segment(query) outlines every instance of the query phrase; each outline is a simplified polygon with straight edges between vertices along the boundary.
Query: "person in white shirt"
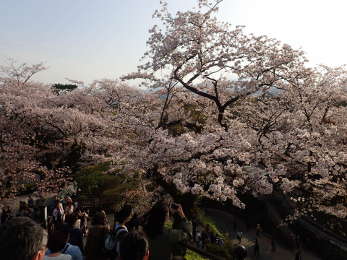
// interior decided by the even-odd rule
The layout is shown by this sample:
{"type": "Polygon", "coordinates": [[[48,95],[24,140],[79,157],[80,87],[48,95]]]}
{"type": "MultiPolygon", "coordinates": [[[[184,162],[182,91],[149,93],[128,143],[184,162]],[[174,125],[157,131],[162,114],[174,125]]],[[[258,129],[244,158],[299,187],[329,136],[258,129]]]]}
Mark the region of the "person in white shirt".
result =
{"type": "Polygon", "coordinates": [[[57,223],[63,223],[65,220],[65,215],[62,203],[59,201],[57,201],[56,206],[53,211],[52,215],[53,215],[54,222],[57,223]]]}
{"type": "Polygon", "coordinates": [[[66,197],[65,202],[66,200],[65,213],[67,215],[69,215],[73,213],[74,211],[74,207],[73,202],[71,198],[72,197],[66,197]]]}

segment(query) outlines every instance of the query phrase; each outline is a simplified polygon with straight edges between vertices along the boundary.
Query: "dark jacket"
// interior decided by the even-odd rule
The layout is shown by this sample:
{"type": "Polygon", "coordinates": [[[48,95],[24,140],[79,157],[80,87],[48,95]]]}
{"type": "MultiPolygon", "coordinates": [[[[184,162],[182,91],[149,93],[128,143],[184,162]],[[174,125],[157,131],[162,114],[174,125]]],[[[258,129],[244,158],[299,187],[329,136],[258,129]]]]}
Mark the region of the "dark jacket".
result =
{"type": "Polygon", "coordinates": [[[83,235],[81,230],[77,228],[69,228],[69,234],[70,236],[69,243],[72,245],[78,246],[83,253],[83,235]]]}
{"type": "Polygon", "coordinates": [[[105,236],[106,235],[108,231],[108,227],[107,226],[99,225],[95,225],[90,228],[89,231],[85,248],[86,260],[107,260],[108,258],[103,252],[105,236]]]}

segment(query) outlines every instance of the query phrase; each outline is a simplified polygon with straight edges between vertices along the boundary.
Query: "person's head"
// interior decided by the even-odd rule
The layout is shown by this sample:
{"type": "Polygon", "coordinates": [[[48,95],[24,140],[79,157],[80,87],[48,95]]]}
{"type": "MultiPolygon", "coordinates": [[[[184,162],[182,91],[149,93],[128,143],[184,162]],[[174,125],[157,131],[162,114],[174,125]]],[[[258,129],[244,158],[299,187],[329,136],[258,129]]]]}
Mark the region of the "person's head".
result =
{"type": "Polygon", "coordinates": [[[65,198],[66,203],[68,204],[72,204],[73,202],[71,198],[71,196],[70,198],[69,196],[65,198]]]}
{"type": "Polygon", "coordinates": [[[169,206],[167,202],[165,201],[159,201],[154,205],[148,213],[147,216],[147,220],[144,229],[147,235],[151,238],[153,238],[160,234],[162,234],[164,229],[164,225],[169,215],[169,206]]]}
{"type": "Polygon", "coordinates": [[[115,220],[121,224],[125,224],[131,219],[133,210],[132,211],[132,207],[129,205],[124,205],[122,209],[118,212],[115,215],[115,220]]]}
{"type": "Polygon", "coordinates": [[[144,235],[143,234],[138,232],[133,231],[126,234],[121,241],[119,249],[120,249],[120,256],[121,260],[145,260],[149,259],[149,249],[148,242],[144,235]]]}
{"type": "Polygon", "coordinates": [[[106,215],[102,212],[100,211],[96,213],[93,219],[92,224],[95,225],[106,225],[107,223],[106,215]]]}
{"type": "Polygon", "coordinates": [[[59,209],[63,208],[63,206],[60,200],[57,200],[56,203],[55,207],[59,209]]]}
{"type": "Polygon", "coordinates": [[[207,225],[206,223],[205,230],[208,232],[212,231],[211,230],[211,229],[208,223],[207,225]]]}
{"type": "Polygon", "coordinates": [[[49,234],[48,239],[47,247],[50,249],[51,253],[56,253],[62,251],[64,248],[69,239],[69,231],[67,226],[63,224],[57,226],[55,231],[53,233],[49,234]]]}
{"type": "Polygon", "coordinates": [[[41,260],[44,258],[47,241],[47,235],[45,231],[36,223],[28,217],[15,217],[0,226],[0,253],[1,259],[22,260],[41,260]]]}
{"type": "Polygon", "coordinates": [[[79,217],[80,216],[76,213],[72,213],[74,214],[70,214],[66,216],[65,221],[70,227],[74,227],[74,226],[76,223],[79,217]]]}

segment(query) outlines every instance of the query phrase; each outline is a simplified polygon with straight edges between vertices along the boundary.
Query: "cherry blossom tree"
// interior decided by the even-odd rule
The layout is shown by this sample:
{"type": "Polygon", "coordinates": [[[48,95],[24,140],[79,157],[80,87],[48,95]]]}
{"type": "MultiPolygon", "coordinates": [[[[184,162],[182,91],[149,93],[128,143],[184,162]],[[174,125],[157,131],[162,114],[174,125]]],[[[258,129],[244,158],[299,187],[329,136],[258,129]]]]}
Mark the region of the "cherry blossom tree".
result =
{"type": "MultiPolygon", "coordinates": [[[[294,215],[318,212],[346,219],[347,205],[346,169],[347,165],[346,93],[347,75],[345,68],[307,67],[303,52],[271,38],[244,33],[243,28],[220,22],[215,16],[222,1],[199,0],[196,9],[171,15],[164,1],[154,15],[162,23],[150,30],[148,49],[137,72],[126,75],[122,79],[142,79],[147,91],[130,87],[122,81],[105,79],[97,80],[87,87],[81,81],[72,81],[79,86],[71,91],[65,91],[58,94],[49,86],[31,81],[32,76],[44,68],[42,64],[34,65],[5,66],[0,81],[0,191],[9,191],[4,196],[17,193],[29,180],[39,184],[40,189],[56,189],[72,178],[72,173],[81,163],[110,162],[110,173],[140,175],[144,183],[158,180],[173,184],[180,191],[221,201],[230,200],[238,207],[245,207],[241,195],[248,194],[255,196],[271,195],[275,190],[285,194],[287,198],[295,203],[297,211],[294,215]]],[[[128,191],[130,197],[139,195],[136,191],[128,191]]],[[[147,194],[144,184],[141,195],[147,194]]]]}
{"type": "Polygon", "coordinates": [[[155,12],[154,17],[159,19],[162,25],[151,28],[148,43],[148,49],[143,58],[143,64],[138,67],[138,72],[125,75],[123,79],[143,78],[147,86],[164,90],[165,83],[173,82],[175,93],[169,107],[164,105],[166,112],[165,123],[154,133],[148,149],[149,170],[166,181],[175,184],[179,190],[219,200],[231,199],[236,206],[244,207],[239,198],[242,193],[250,193],[256,196],[272,193],[273,189],[278,189],[294,199],[306,202],[297,204],[301,213],[305,210],[321,211],[344,218],[346,210],[346,202],[345,125],[345,107],[337,105],[345,95],[343,89],[346,85],[346,71],[342,68],[333,69],[326,67],[314,69],[305,66],[306,59],[303,53],[266,36],[246,35],[240,26],[233,28],[230,24],[219,22],[215,16],[221,1],[205,1],[199,0],[197,9],[184,12],[177,12],[175,16],[169,13],[166,2],[162,1],[161,9],[155,12]],[[192,110],[205,117],[198,132],[187,123],[192,117],[192,110]],[[167,125],[179,122],[186,129],[174,136],[167,125]],[[329,195],[325,191],[325,187],[329,187],[329,195]],[[187,110],[187,106],[194,109],[187,110]]]}
{"type": "Polygon", "coordinates": [[[0,177],[1,196],[8,196],[24,190],[34,185],[40,190],[57,190],[73,179],[72,173],[80,163],[92,163],[106,161],[111,161],[120,170],[125,171],[135,165],[129,158],[134,158],[129,154],[135,154],[135,148],[125,148],[141,144],[139,136],[143,136],[149,126],[154,127],[149,120],[145,121],[148,117],[151,102],[144,103],[143,100],[150,100],[139,92],[124,85],[109,81],[99,81],[99,84],[77,89],[58,95],[53,89],[46,85],[25,80],[23,81],[8,77],[2,81],[0,92],[0,117],[1,121],[0,130],[0,164],[1,168],[0,177]],[[135,114],[135,107],[139,111],[135,114]]]}
{"type": "Polygon", "coordinates": [[[23,63],[19,64],[15,60],[11,59],[9,59],[6,65],[4,65],[0,66],[0,81],[1,85],[6,83],[6,85],[13,84],[17,86],[24,86],[31,80],[34,75],[42,71],[47,69],[47,67],[45,67],[43,63],[33,64],[23,63]]]}
{"type": "Polygon", "coordinates": [[[207,98],[215,105],[219,124],[226,128],[227,126],[224,120],[224,113],[226,109],[245,97],[260,91],[265,91],[279,84],[283,84],[288,77],[292,77],[293,71],[297,72],[295,76],[300,77],[304,70],[301,69],[305,59],[302,52],[294,50],[289,46],[264,36],[246,35],[240,26],[233,28],[230,24],[219,22],[215,16],[219,4],[223,1],[198,1],[199,5],[196,11],[177,12],[175,16],[169,13],[166,2],[162,1],[161,9],[154,12],[154,17],[161,21],[162,26],[155,25],[150,31],[150,36],[147,42],[149,50],[143,56],[144,64],[139,67],[139,72],[130,74],[123,78],[143,78],[152,83],[152,87],[162,87],[160,78],[176,81],[180,87],[184,88],[203,98],[207,98]]]}

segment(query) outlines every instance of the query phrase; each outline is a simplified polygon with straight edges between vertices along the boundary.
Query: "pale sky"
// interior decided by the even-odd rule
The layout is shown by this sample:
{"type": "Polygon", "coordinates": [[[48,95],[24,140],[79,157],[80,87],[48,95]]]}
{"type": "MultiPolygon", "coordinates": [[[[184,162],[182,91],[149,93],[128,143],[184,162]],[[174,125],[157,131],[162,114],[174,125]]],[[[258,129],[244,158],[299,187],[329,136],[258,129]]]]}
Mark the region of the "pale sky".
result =
{"type": "MultiPolygon", "coordinates": [[[[13,58],[20,62],[37,63],[43,61],[50,69],[37,75],[34,79],[49,83],[66,83],[65,77],[91,83],[94,79],[115,78],[129,72],[135,71],[141,57],[146,49],[146,41],[148,37],[148,31],[153,24],[152,15],[154,11],[159,5],[159,0],[21,0],[0,0],[0,65],[8,58],[13,58]]],[[[347,64],[347,0],[225,0],[220,6],[219,18],[235,25],[246,25],[246,31],[259,35],[265,34],[305,51],[312,64],[324,64],[332,66],[347,64]]],[[[190,9],[195,4],[196,0],[169,0],[169,9],[173,11],[190,9]]]]}

